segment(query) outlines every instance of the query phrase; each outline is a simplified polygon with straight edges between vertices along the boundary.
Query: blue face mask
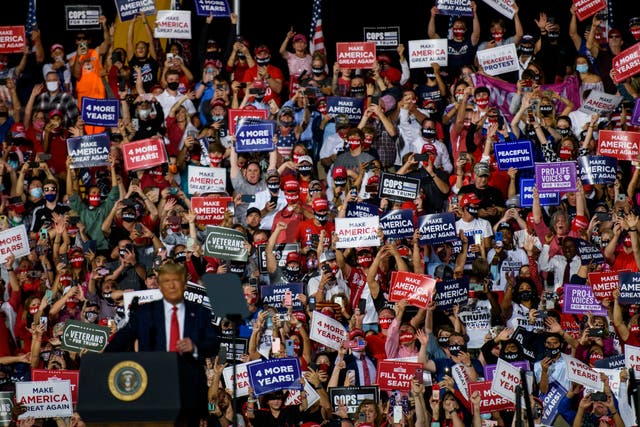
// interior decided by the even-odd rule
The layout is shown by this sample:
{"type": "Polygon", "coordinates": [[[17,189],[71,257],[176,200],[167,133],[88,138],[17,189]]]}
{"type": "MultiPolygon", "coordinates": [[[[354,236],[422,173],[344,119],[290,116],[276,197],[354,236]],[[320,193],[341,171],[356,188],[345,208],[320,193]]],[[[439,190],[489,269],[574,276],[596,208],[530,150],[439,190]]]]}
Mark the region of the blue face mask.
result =
{"type": "Polygon", "coordinates": [[[580,74],[585,73],[588,71],[588,65],[586,64],[578,64],[576,67],[576,69],[580,74]]]}
{"type": "Polygon", "coordinates": [[[53,193],[49,193],[44,196],[46,201],[49,202],[54,202],[57,196],[57,194],[53,193]]]}
{"type": "Polygon", "coordinates": [[[43,191],[42,187],[35,187],[30,190],[30,195],[34,198],[38,198],[42,197],[43,193],[43,191]]]}

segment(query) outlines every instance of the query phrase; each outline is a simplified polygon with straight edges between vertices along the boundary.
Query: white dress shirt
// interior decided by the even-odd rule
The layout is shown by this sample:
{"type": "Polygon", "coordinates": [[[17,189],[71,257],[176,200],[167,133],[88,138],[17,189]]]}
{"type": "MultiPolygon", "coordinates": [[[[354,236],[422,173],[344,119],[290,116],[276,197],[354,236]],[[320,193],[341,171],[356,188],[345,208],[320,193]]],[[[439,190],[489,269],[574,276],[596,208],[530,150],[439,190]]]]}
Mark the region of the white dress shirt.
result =
{"type": "MultiPolygon", "coordinates": [[[[171,321],[173,310],[174,305],[163,299],[164,312],[165,316],[165,325],[166,343],[167,351],[169,351],[170,344],[171,326],[171,321]]],[[[184,336],[184,324],[186,309],[184,302],[181,302],[175,306],[178,308],[177,314],[179,326],[179,337],[181,340],[184,336]]]]}

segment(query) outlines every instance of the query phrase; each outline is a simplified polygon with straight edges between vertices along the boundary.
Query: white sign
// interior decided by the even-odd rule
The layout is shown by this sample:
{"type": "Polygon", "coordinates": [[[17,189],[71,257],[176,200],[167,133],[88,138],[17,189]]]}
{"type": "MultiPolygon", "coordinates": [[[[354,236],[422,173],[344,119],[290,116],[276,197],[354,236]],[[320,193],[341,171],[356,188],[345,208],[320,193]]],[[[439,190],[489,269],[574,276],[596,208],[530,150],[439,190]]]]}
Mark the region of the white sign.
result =
{"type": "Polygon", "coordinates": [[[447,66],[448,54],[448,39],[427,39],[423,40],[409,40],[409,64],[410,68],[424,68],[431,67],[433,63],[437,63],[441,66],[447,66]]]}
{"type": "Polygon", "coordinates": [[[206,193],[217,193],[226,191],[226,169],[215,167],[203,167],[190,165],[188,168],[188,192],[191,194],[195,194],[202,195],[206,193]]]}
{"type": "Polygon", "coordinates": [[[640,374],[640,347],[633,346],[629,345],[624,345],[625,361],[625,367],[628,369],[633,369],[637,378],[640,374]]]}
{"type": "MultiPolygon", "coordinates": [[[[620,379],[620,375],[621,369],[614,369],[594,368],[595,371],[599,373],[603,373],[607,376],[609,381],[609,385],[613,394],[618,398],[619,398],[620,379]]],[[[596,390],[590,390],[586,389],[585,394],[596,390]]],[[[626,352],[626,345],[625,350],[626,352]]]]}
{"type": "Polygon", "coordinates": [[[514,6],[515,2],[514,0],[482,0],[487,4],[494,9],[509,19],[512,19],[515,14],[514,6]]]}
{"type": "Polygon", "coordinates": [[[8,229],[0,232],[0,263],[4,264],[9,255],[12,254],[18,259],[29,254],[30,252],[29,241],[25,225],[21,223],[21,225],[14,227],[8,229]]]}
{"type": "Polygon", "coordinates": [[[16,404],[22,405],[26,408],[26,412],[19,416],[20,420],[28,417],[41,418],[64,417],[71,417],[73,414],[73,407],[70,380],[58,380],[54,381],[16,382],[16,404]]]}
{"type": "Polygon", "coordinates": [[[317,311],[313,311],[310,329],[310,339],[333,349],[338,350],[340,349],[343,343],[347,338],[347,332],[344,326],[336,320],[317,311]]]}
{"type": "Polygon", "coordinates": [[[124,292],[123,297],[125,314],[125,318],[128,322],[129,316],[129,311],[131,303],[134,297],[138,297],[139,299],[138,304],[148,303],[153,301],[160,300],[163,298],[161,291],[158,289],[149,289],[147,290],[136,291],[130,292],[124,292]]]}
{"type": "MultiPolygon", "coordinates": [[[[310,407],[318,401],[319,401],[320,397],[319,395],[310,383],[305,379],[304,386],[304,390],[307,396],[307,407],[311,408],[310,407]]],[[[288,394],[285,402],[285,406],[300,405],[302,402],[300,390],[290,390],[288,394]]]]}
{"type": "Polygon", "coordinates": [[[154,37],[159,38],[191,39],[191,11],[167,10],[159,10],[157,14],[154,33],[154,37]]]}
{"type": "Polygon", "coordinates": [[[521,385],[521,378],[520,369],[514,366],[510,363],[502,359],[498,359],[491,385],[491,391],[497,394],[511,402],[515,403],[515,388],[517,385],[521,385]]]}
{"type": "Polygon", "coordinates": [[[339,239],[336,245],[337,248],[348,248],[380,246],[380,240],[378,235],[379,223],[379,216],[372,216],[370,217],[348,218],[335,218],[335,232],[339,239]]]}
{"type": "Polygon", "coordinates": [[[519,70],[519,63],[515,44],[511,43],[506,45],[488,49],[485,49],[477,52],[477,59],[484,72],[492,76],[519,70]]]}
{"type": "Polygon", "coordinates": [[[590,93],[588,97],[581,105],[579,111],[589,115],[593,114],[606,115],[610,112],[616,109],[616,108],[620,103],[622,101],[623,97],[593,90],[590,93]]]}
{"type": "Polygon", "coordinates": [[[602,392],[604,385],[600,378],[600,374],[594,370],[588,365],[575,358],[565,354],[562,355],[567,368],[567,377],[569,381],[572,381],[594,390],[602,392]]]}
{"type": "MultiPolygon", "coordinates": [[[[236,365],[236,397],[249,396],[249,389],[250,385],[248,375],[247,367],[249,364],[258,362],[261,360],[257,360],[249,362],[236,365]]],[[[228,366],[223,369],[223,377],[225,384],[227,388],[232,389],[233,387],[233,366],[228,366]]]]}
{"type": "Polygon", "coordinates": [[[469,376],[465,366],[461,363],[457,363],[452,367],[451,372],[456,385],[463,395],[468,402],[469,399],[469,389],[468,391],[469,376]]]}

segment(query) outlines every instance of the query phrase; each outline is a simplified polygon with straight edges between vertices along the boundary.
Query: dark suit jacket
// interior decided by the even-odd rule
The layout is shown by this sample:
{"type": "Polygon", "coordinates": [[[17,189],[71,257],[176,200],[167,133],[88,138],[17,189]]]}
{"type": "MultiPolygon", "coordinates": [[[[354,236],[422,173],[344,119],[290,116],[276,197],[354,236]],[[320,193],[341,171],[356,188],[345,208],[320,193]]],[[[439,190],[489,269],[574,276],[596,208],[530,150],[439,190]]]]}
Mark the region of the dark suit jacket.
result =
{"type": "MultiPolygon", "coordinates": [[[[128,324],[116,333],[105,350],[109,352],[130,351],[136,339],[138,340],[138,351],[166,351],[167,345],[167,339],[165,331],[165,320],[163,299],[140,305],[131,313],[128,324]]],[[[216,333],[211,323],[211,312],[200,305],[184,300],[185,308],[184,327],[183,338],[189,337],[197,348],[198,359],[202,360],[206,357],[211,357],[217,354],[218,341],[216,333]]]]}

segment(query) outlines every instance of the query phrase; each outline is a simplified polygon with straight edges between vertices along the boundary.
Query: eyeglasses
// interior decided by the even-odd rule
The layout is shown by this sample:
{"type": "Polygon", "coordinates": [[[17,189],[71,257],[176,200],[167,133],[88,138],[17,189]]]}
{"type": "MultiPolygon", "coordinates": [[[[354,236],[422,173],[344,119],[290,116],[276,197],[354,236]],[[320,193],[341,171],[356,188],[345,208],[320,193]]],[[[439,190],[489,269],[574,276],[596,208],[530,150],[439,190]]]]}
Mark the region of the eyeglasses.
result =
{"type": "Polygon", "coordinates": [[[57,188],[55,187],[43,187],[43,190],[46,192],[53,192],[57,191],[57,188]]]}

